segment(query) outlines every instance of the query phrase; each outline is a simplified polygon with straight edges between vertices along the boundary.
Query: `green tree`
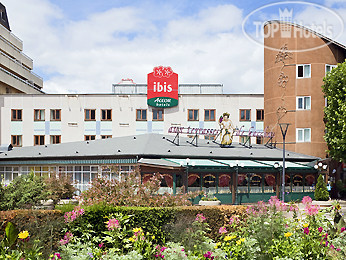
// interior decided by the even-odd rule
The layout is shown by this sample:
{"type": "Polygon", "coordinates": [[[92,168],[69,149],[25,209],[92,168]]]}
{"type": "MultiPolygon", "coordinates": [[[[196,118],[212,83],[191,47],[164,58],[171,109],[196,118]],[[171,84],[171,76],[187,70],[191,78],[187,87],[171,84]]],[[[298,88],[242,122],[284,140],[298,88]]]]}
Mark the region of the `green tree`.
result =
{"type": "Polygon", "coordinates": [[[315,195],[315,200],[320,201],[327,201],[329,198],[329,193],[327,189],[327,186],[321,173],[318,178],[315,190],[314,197],[315,195]]]}
{"type": "Polygon", "coordinates": [[[336,160],[346,162],[346,62],[340,64],[325,76],[324,80],[324,84],[322,87],[324,94],[327,99],[327,105],[324,110],[325,114],[325,124],[326,128],[325,139],[327,143],[329,155],[336,160]]]}

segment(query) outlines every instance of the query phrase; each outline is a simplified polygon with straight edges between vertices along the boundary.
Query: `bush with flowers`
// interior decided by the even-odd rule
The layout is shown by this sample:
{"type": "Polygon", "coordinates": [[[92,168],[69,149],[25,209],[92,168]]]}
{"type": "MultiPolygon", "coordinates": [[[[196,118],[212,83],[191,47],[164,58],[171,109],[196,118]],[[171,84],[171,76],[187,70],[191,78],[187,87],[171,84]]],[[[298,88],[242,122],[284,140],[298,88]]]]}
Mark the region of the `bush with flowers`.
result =
{"type": "MultiPolygon", "coordinates": [[[[219,231],[221,237],[217,245],[225,251],[228,255],[229,259],[345,259],[346,253],[343,246],[345,237],[343,230],[339,225],[344,225],[342,218],[332,223],[326,218],[324,210],[320,210],[318,205],[313,205],[310,197],[304,197],[302,202],[305,207],[304,211],[300,216],[298,213],[298,207],[284,203],[276,197],[271,197],[268,203],[258,202],[256,206],[249,206],[247,210],[249,216],[244,222],[241,229],[236,230],[232,230],[232,226],[234,221],[225,227],[221,227],[219,231]],[[293,215],[287,218],[287,214],[293,215]]],[[[337,206],[331,209],[336,215],[337,206]]]]}

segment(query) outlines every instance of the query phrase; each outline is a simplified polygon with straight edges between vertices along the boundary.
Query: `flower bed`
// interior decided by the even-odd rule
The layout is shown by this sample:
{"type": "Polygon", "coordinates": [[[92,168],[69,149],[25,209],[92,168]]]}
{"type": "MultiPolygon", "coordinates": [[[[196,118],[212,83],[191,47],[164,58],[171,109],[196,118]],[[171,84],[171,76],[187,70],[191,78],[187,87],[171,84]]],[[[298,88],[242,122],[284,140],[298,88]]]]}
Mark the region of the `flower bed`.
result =
{"type": "MultiPolygon", "coordinates": [[[[313,205],[309,196],[302,199],[305,209],[301,213],[295,204],[286,204],[272,196],[268,203],[260,202],[256,205],[248,207],[245,215],[241,207],[231,206],[207,207],[155,208],[98,207],[84,208],[78,207],[64,214],[65,228],[58,243],[59,247],[50,254],[49,259],[182,259],[346,259],[346,242],[345,222],[339,211],[341,206],[336,204],[326,209],[320,209],[317,205],[313,205]],[[327,211],[335,221],[330,222],[325,216],[327,211]],[[287,212],[291,214],[290,218],[284,217],[287,212]]],[[[42,256],[42,248],[38,248],[38,242],[31,242],[31,230],[18,230],[8,223],[7,234],[1,244],[0,258],[10,256],[16,259],[48,259],[42,256]]]]}

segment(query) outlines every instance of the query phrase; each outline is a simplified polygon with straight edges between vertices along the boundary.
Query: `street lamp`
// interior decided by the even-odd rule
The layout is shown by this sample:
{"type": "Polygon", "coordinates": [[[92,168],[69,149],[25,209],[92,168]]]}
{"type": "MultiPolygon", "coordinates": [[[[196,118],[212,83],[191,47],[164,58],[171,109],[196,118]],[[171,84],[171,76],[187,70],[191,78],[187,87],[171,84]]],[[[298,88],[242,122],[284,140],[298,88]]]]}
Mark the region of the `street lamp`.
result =
{"type": "MultiPolygon", "coordinates": [[[[283,162],[275,162],[274,164],[274,168],[276,169],[281,168],[279,169],[280,171],[281,179],[283,179],[283,185],[282,190],[283,188],[282,194],[284,194],[285,190],[284,191],[285,187],[285,177],[284,172],[286,172],[282,169],[284,169],[283,166],[283,162]]],[[[285,167],[286,168],[287,168],[286,164],[285,167]]]]}
{"type": "MultiPolygon", "coordinates": [[[[191,161],[193,162],[191,162],[190,158],[186,158],[185,160],[186,170],[186,174],[185,187],[185,191],[187,194],[188,190],[188,176],[189,166],[192,165],[190,166],[195,166],[195,162],[191,161]]],[[[183,166],[184,166],[184,161],[180,161],[180,165],[183,166]]]]}
{"type": "MultiPolygon", "coordinates": [[[[318,162],[315,166],[314,164],[314,169],[318,170],[321,174],[322,171],[326,171],[328,167],[328,165],[326,164],[321,163],[323,162],[318,162]]],[[[325,181],[327,182],[329,180],[325,180],[327,179],[323,176],[325,175],[322,175],[325,181]]]]}
{"type": "Polygon", "coordinates": [[[238,189],[237,191],[238,185],[238,180],[239,166],[242,167],[244,167],[244,163],[240,163],[239,165],[239,160],[236,160],[235,165],[233,163],[228,164],[231,165],[229,166],[233,168],[235,166],[236,168],[236,173],[235,180],[236,178],[235,187],[235,204],[238,205],[237,197],[238,189]]]}
{"type": "Polygon", "coordinates": [[[284,201],[284,197],[285,189],[284,191],[285,185],[285,140],[288,128],[290,124],[288,123],[279,123],[279,124],[283,138],[283,166],[282,170],[283,174],[282,183],[282,201],[284,201]]]}

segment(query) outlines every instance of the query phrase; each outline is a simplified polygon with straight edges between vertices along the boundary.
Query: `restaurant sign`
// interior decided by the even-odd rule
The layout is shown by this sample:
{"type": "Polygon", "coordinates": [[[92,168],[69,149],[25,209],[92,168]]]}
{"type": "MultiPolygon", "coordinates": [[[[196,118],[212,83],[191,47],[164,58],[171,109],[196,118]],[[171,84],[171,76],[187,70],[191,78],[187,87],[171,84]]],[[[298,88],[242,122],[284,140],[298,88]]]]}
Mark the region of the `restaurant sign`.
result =
{"type": "Polygon", "coordinates": [[[173,70],[169,67],[158,66],[153,69],[153,72],[149,73],[147,77],[147,103],[149,106],[162,108],[173,107],[178,105],[178,74],[173,72],[173,70]]]}
{"type": "MultiPolygon", "coordinates": [[[[175,133],[193,135],[198,135],[215,136],[219,134],[221,130],[217,129],[194,128],[190,127],[171,127],[168,129],[168,133],[175,133]]],[[[275,133],[273,132],[268,132],[268,127],[263,131],[257,131],[253,130],[253,127],[250,127],[250,129],[246,130],[241,127],[240,129],[236,129],[233,133],[233,136],[239,136],[260,137],[264,137],[269,138],[274,137],[275,133]]]]}

